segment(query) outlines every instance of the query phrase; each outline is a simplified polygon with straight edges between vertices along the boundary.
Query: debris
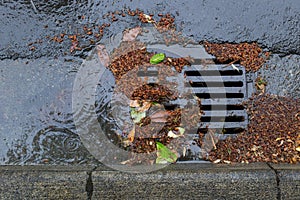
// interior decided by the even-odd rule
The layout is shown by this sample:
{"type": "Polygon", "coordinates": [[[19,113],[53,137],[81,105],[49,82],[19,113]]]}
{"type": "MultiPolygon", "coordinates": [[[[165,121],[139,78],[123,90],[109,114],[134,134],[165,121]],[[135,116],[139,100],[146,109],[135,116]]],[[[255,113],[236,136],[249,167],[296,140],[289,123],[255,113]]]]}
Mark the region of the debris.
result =
{"type": "Polygon", "coordinates": [[[213,162],[220,159],[225,160],[229,160],[232,162],[244,162],[248,163],[255,162],[290,163],[300,163],[300,121],[294,116],[300,109],[300,100],[286,97],[282,97],[266,94],[261,94],[253,97],[246,103],[249,115],[251,119],[248,128],[247,133],[246,131],[233,138],[228,137],[227,139],[220,141],[216,144],[216,148],[209,152],[209,159],[213,162]],[[230,154],[228,151],[230,149],[230,154]]]}
{"type": "Polygon", "coordinates": [[[135,135],[135,124],[132,129],[129,133],[127,137],[131,143],[132,142],[133,142],[135,135]]]}
{"type": "Polygon", "coordinates": [[[231,64],[231,67],[239,72],[240,70],[233,64],[231,64]]]}
{"type": "Polygon", "coordinates": [[[33,1],[34,0],[30,0],[30,2],[36,14],[37,12],[38,14],[38,11],[33,1]]]}
{"type": "Polygon", "coordinates": [[[157,64],[161,62],[165,59],[165,54],[163,53],[159,53],[154,55],[150,58],[150,63],[153,64],[157,64]]]}
{"type": "Polygon", "coordinates": [[[131,42],[135,40],[136,40],[137,36],[141,33],[142,30],[141,27],[136,27],[128,30],[126,30],[123,32],[123,36],[122,40],[124,41],[131,42]]]}
{"type": "Polygon", "coordinates": [[[142,118],[146,117],[146,112],[140,112],[134,108],[130,108],[130,112],[131,118],[132,118],[134,123],[138,123],[140,122],[142,118]]]}
{"type": "Polygon", "coordinates": [[[169,149],[166,146],[159,142],[156,142],[157,151],[157,155],[156,164],[161,164],[172,163],[176,162],[177,158],[177,155],[169,149]]]}
{"type": "Polygon", "coordinates": [[[267,82],[263,79],[261,77],[257,77],[257,79],[255,81],[255,85],[257,89],[260,93],[265,93],[265,89],[267,85],[267,82]]]}
{"type": "Polygon", "coordinates": [[[243,43],[235,44],[225,43],[221,44],[211,43],[204,41],[204,46],[207,52],[215,56],[218,62],[223,63],[228,63],[232,64],[238,62],[246,68],[246,71],[251,71],[256,72],[264,63],[269,56],[269,52],[263,52],[263,50],[259,47],[257,43],[243,43]]]}

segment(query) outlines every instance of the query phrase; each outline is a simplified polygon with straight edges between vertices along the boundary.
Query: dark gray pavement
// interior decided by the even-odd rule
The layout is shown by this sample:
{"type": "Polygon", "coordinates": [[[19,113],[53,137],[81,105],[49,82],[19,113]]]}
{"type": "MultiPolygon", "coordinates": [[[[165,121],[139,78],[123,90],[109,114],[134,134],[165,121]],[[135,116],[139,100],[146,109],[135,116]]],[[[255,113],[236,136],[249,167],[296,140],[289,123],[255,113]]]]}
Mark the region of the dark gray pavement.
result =
{"type": "MultiPolygon", "coordinates": [[[[149,14],[170,13],[176,17],[176,23],[179,31],[182,31],[184,35],[193,37],[194,41],[201,41],[206,40],[214,42],[249,42],[256,41],[264,47],[268,48],[271,52],[286,54],[300,54],[299,46],[300,46],[299,32],[300,28],[300,5],[298,0],[285,0],[287,1],[273,0],[252,1],[244,0],[239,1],[233,0],[218,0],[214,1],[202,0],[194,0],[184,1],[178,0],[168,1],[154,0],[150,1],[134,0],[119,1],[113,0],[100,1],[102,0],[66,1],[57,0],[51,1],[33,1],[37,11],[35,13],[33,5],[29,1],[20,0],[16,1],[1,1],[0,5],[1,27],[5,27],[0,30],[0,58],[35,58],[43,56],[60,56],[65,52],[69,52],[70,41],[66,40],[60,44],[51,43],[49,38],[62,33],[70,34],[78,33],[82,33],[82,28],[84,24],[90,27],[109,22],[109,19],[102,19],[105,14],[118,10],[135,9],[137,8],[149,14]],[[28,50],[28,44],[40,40],[43,42],[36,46],[37,50],[33,52],[28,50]],[[82,21],[81,16],[86,16],[82,21]]],[[[138,21],[131,17],[123,18],[119,17],[118,23],[113,23],[104,36],[108,37],[132,26],[138,25],[138,21]]],[[[78,56],[86,55],[90,49],[90,45],[86,45],[82,52],[76,52],[78,56]]],[[[90,37],[82,38],[82,43],[89,43],[90,37]]]]}

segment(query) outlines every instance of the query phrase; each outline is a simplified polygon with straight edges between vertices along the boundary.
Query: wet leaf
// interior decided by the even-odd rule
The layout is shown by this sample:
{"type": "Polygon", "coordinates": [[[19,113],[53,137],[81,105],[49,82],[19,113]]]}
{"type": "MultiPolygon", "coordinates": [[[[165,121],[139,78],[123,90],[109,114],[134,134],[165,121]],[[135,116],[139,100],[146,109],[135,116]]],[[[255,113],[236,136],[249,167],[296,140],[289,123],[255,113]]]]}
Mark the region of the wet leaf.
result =
{"type": "Polygon", "coordinates": [[[181,136],[182,135],[178,135],[173,132],[174,131],[169,131],[168,133],[168,137],[173,138],[177,138],[181,136]]]}
{"type": "Polygon", "coordinates": [[[135,126],[133,126],[133,128],[129,133],[127,137],[130,142],[133,142],[134,141],[135,133],[135,126]]]}
{"type": "Polygon", "coordinates": [[[122,40],[125,41],[134,41],[139,34],[140,34],[142,30],[141,27],[137,27],[124,31],[122,40]]]}
{"type": "Polygon", "coordinates": [[[167,118],[169,115],[170,114],[166,111],[159,111],[150,116],[152,122],[163,123],[167,122],[167,118]]]}
{"type": "Polygon", "coordinates": [[[138,100],[130,100],[130,107],[139,107],[140,105],[140,104],[138,100]]]}
{"type": "Polygon", "coordinates": [[[161,62],[165,59],[165,54],[163,53],[159,53],[154,55],[150,58],[150,63],[153,64],[157,64],[161,62]]]}
{"type": "Polygon", "coordinates": [[[140,112],[144,112],[148,110],[152,105],[152,103],[151,102],[143,101],[142,106],[138,108],[139,113],[140,112]]]}
{"type": "Polygon", "coordinates": [[[98,44],[96,48],[97,50],[97,54],[100,61],[102,65],[106,66],[107,67],[110,63],[110,58],[105,46],[106,45],[103,45],[99,44],[99,46],[98,44]]]}
{"type": "Polygon", "coordinates": [[[183,135],[185,131],[185,129],[181,127],[176,127],[174,131],[170,130],[168,133],[168,137],[175,138],[179,138],[177,137],[183,136],[183,135]]]}
{"type": "Polygon", "coordinates": [[[159,142],[156,142],[157,152],[157,156],[156,163],[159,164],[173,163],[176,162],[177,158],[177,155],[169,149],[166,146],[159,142]]]}
{"type": "Polygon", "coordinates": [[[159,112],[156,112],[150,116],[152,117],[150,118],[154,118],[152,119],[157,118],[164,118],[170,115],[169,114],[167,111],[157,111],[159,112]]]}
{"type": "Polygon", "coordinates": [[[136,108],[131,108],[131,113],[130,111],[131,117],[132,118],[134,123],[138,123],[140,122],[142,118],[146,117],[146,112],[140,112],[136,110],[134,109],[136,108]]]}

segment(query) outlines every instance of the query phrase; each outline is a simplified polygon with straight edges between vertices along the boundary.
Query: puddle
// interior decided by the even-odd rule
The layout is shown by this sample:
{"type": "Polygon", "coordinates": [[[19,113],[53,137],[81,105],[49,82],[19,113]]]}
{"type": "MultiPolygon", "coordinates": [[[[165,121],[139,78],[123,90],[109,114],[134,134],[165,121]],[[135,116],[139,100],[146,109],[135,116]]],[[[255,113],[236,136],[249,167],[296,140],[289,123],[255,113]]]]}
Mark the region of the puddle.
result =
{"type": "Polygon", "coordinates": [[[62,59],[38,59],[34,61],[27,60],[5,61],[1,61],[1,85],[0,89],[1,93],[0,99],[1,103],[0,128],[1,139],[0,147],[1,149],[0,154],[1,160],[0,164],[29,164],[48,163],[57,164],[62,163],[66,164],[71,163],[85,163],[92,158],[83,146],[75,130],[72,113],[71,95],[76,67],[80,66],[80,61],[70,62],[66,62],[62,59]]]}

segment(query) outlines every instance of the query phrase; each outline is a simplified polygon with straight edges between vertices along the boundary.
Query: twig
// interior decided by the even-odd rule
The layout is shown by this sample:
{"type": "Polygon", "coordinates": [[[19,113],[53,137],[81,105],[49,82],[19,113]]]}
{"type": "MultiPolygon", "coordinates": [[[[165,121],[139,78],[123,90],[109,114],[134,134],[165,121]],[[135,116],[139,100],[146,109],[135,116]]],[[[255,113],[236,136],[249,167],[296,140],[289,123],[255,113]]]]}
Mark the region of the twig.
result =
{"type": "Polygon", "coordinates": [[[32,6],[35,12],[38,13],[38,11],[36,7],[33,2],[33,0],[30,0],[32,6]]]}
{"type": "Polygon", "coordinates": [[[208,133],[211,138],[212,143],[215,150],[217,149],[214,139],[212,135],[213,133],[210,132],[208,133]]]}

